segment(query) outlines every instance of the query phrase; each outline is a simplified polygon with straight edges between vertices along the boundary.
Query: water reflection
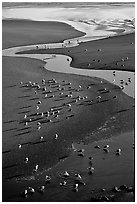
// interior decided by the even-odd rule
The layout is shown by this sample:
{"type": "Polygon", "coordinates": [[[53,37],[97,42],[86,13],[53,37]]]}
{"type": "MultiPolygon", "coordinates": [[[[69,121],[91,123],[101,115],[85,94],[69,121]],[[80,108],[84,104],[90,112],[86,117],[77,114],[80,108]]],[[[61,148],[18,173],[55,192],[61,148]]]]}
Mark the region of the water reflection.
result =
{"type": "MultiPolygon", "coordinates": [[[[96,77],[102,78],[121,87],[123,91],[124,92],[128,95],[132,97],[134,97],[135,93],[134,92],[134,84],[135,80],[134,73],[130,72],[122,71],[115,71],[115,77],[113,73],[114,70],[90,70],[74,68],[70,66],[71,58],[67,56],[58,55],[57,54],[55,59],[55,56],[53,61],[53,58],[52,58],[47,61],[48,62],[45,66],[45,68],[51,71],[66,73],[70,73],[79,75],[83,75],[87,76],[96,77]],[[67,60],[68,58],[69,60],[69,61],[67,60]]],[[[46,55],[45,58],[47,57],[46,55]]]]}

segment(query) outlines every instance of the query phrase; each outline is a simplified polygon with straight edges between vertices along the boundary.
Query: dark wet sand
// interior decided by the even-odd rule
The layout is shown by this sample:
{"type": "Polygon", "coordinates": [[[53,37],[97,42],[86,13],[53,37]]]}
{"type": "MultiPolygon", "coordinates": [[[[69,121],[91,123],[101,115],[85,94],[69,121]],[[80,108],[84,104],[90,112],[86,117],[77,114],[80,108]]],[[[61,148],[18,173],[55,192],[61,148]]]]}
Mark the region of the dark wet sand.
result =
{"type": "Polygon", "coordinates": [[[68,56],[72,57],[72,61],[70,65],[75,68],[99,70],[114,70],[129,71],[134,72],[135,70],[135,34],[133,33],[131,34],[130,34],[104,39],[82,43],[81,42],[79,46],[71,48],[57,49],[50,49],[45,50],[45,49],[41,50],[41,49],[37,50],[20,52],[21,53],[30,53],[28,54],[35,53],[39,54],[42,53],[51,53],[68,55],[68,56]],[[126,60],[127,56],[129,60],[126,60]],[[124,61],[121,61],[121,59],[124,59],[124,61]],[[97,51],[100,49],[102,51],[97,51]]]}
{"type": "Polygon", "coordinates": [[[30,20],[3,20],[2,23],[2,30],[3,34],[2,45],[2,49],[15,46],[27,45],[45,43],[63,42],[65,39],[82,36],[86,34],[71,28],[73,27],[64,23],[56,22],[33,21],[30,20]]]}
{"type": "MultiPolygon", "coordinates": [[[[109,192],[115,185],[119,186],[125,184],[128,186],[134,186],[134,175],[133,158],[134,150],[132,146],[134,134],[134,99],[123,93],[118,87],[98,78],[93,78],[82,76],[70,75],[51,72],[43,69],[44,62],[33,59],[21,58],[3,57],[3,149],[3,201],[89,201],[97,193],[91,195],[92,190],[98,191],[101,188],[106,188],[109,192]],[[46,89],[54,91],[55,98],[44,99],[41,89],[36,97],[34,93],[36,88],[27,88],[20,85],[20,81],[25,82],[32,81],[40,84],[43,78],[47,80],[55,78],[62,88],[65,84],[61,80],[66,80],[66,84],[71,81],[72,93],[74,99],[68,98],[63,100],[59,100],[59,91],[52,85],[46,89]],[[23,118],[25,114],[30,115],[29,118],[39,118],[31,115],[37,112],[36,107],[38,100],[42,102],[39,112],[45,112],[54,106],[60,106],[64,103],[73,101],[79,95],[82,97],[87,96],[87,99],[78,101],[72,105],[72,113],[68,112],[69,108],[67,107],[62,110],[59,118],[55,118],[51,115],[52,123],[43,123],[39,132],[37,129],[37,121],[30,122],[26,128],[22,122],[23,118]],[[85,187],[81,186],[78,193],[72,191],[75,178],[74,173],[80,173],[86,183],[85,187]],[[58,185],[63,179],[58,175],[66,170],[70,172],[70,177],[67,186],[61,187],[58,185]],[[91,154],[94,159],[93,165],[95,168],[95,176],[91,175],[92,179],[89,178],[88,171],[88,158],[91,154]],[[32,186],[37,192],[27,198],[21,198],[20,193],[25,190],[28,186],[32,186]],[[113,158],[113,165],[116,167],[118,162],[119,169],[116,174],[109,169],[108,174],[104,175],[106,168],[113,158]],[[101,149],[100,153],[94,152],[94,147],[92,142],[104,139],[108,139],[108,141],[104,140],[100,143],[101,149]],[[77,149],[82,148],[86,149],[84,157],[78,156],[78,152],[72,150],[72,142],[77,149]],[[102,98],[102,102],[97,102],[97,96],[100,95],[99,90],[106,88],[109,92],[101,94],[102,98]],[[102,149],[106,143],[110,143],[110,154],[105,154],[102,149]],[[45,175],[51,175],[52,179],[51,184],[46,185],[45,175]],[[42,185],[46,186],[45,194],[38,193],[38,188],[42,185]],[[117,148],[122,148],[122,154],[119,158],[114,154],[117,148]],[[125,137],[125,140],[116,139],[111,143],[111,136],[118,136],[116,138],[125,137]],[[38,171],[34,174],[33,169],[37,163],[39,167],[38,171]],[[111,178],[109,184],[102,182],[107,178],[111,178]],[[80,84],[83,90],[76,92],[80,84]],[[56,133],[60,136],[57,140],[54,139],[56,133]],[[28,163],[23,162],[27,156],[29,159],[28,163]],[[51,171],[45,172],[49,167],[53,167],[51,171]],[[65,117],[69,115],[75,115],[67,119],[65,117]],[[103,170],[100,169],[100,163],[101,161],[103,170]],[[21,149],[18,148],[18,144],[22,145],[21,149]],[[87,89],[88,85],[92,85],[90,89],[87,89]],[[41,143],[40,137],[44,138],[41,143]]],[[[62,93],[67,94],[70,85],[66,85],[62,93]]],[[[24,44],[29,43],[23,35],[22,40],[24,44]]],[[[9,42],[12,37],[10,39],[10,31],[7,31],[9,42]]],[[[4,39],[4,48],[8,47],[4,39]]],[[[42,121],[41,117],[38,121],[42,121]]],[[[134,199],[133,194],[131,199],[134,199]]]]}

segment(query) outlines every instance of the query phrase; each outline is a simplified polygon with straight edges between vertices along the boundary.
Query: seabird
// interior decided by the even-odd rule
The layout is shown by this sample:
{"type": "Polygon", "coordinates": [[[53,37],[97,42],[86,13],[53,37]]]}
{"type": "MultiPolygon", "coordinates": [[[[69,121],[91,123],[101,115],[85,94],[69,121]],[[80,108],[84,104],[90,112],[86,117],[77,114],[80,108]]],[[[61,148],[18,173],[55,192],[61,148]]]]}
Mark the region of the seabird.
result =
{"type": "Polygon", "coordinates": [[[27,156],[24,161],[26,163],[28,163],[29,159],[27,156]]]}
{"type": "Polygon", "coordinates": [[[116,155],[119,155],[117,156],[121,155],[121,149],[119,149],[116,151],[116,155]]]}
{"type": "Polygon", "coordinates": [[[93,174],[94,172],[94,167],[89,166],[91,167],[87,168],[89,169],[89,174],[93,174]]]}
{"type": "Polygon", "coordinates": [[[83,149],[81,149],[76,152],[82,152],[82,153],[86,150],[83,149]]]}
{"type": "Polygon", "coordinates": [[[42,135],[40,138],[40,140],[41,142],[44,138],[42,135]]]}
{"type": "Polygon", "coordinates": [[[74,186],[74,189],[72,189],[76,192],[78,192],[78,186],[79,186],[77,182],[74,186]]]}
{"type": "Polygon", "coordinates": [[[111,190],[114,192],[120,192],[120,188],[119,190],[118,187],[115,187],[111,190]]]}
{"type": "Polygon", "coordinates": [[[83,157],[84,157],[84,152],[81,152],[77,155],[83,157]]]}
{"type": "Polygon", "coordinates": [[[29,125],[28,124],[28,122],[25,122],[25,126],[29,125]]]}
{"type": "Polygon", "coordinates": [[[46,183],[50,183],[51,179],[51,177],[47,175],[46,175],[45,179],[46,183]]]}
{"type": "Polygon", "coordinates": [[[41,103],[41,101],[37,101],[39,102],[36,104],[40,105],[41,103]]]}
{"type": "Polygon", "coordinates": [[[31,194],[35,193],[35,192],[34,188],[30,187],[28,187],[28,193],[31,194]]]}
{"type": "Polygon", "coordinates": [[[37,125],[40,126],[42,124],[39,122],[37,122],[37,125]]]}
{"type": "Polygon", "coordinates": [[[39,167],[38,163],[34,168],[33,171],[33,172],[37,172],[37,171],[39,167]]]}
{"type": "Polygon", "coordinates": [[[108,144],[103,147],[105,148],[109,148],[110,146],[108,144]]]}
{"type": "Polygon", "coordinates": [[[109,153],[109,150],[107,148],[103,148],[103,151],[107,153],[109,153]]]}
{"type": "Polygon", "coordinates": [[[42,90],[45,91],[48,89],[45,87],[44,86],[42,90]]]}
{"type": "Polygon", "coordinates": [[[22,145],[20,144],[18,144],[18,148],[21,149],[22,145]]]}
{"type": "Polygon", "coordinates": [[[57,135],[59,134],[55,134],[55,139],[57,140],[59,136],[57,135]]]}
{"type": "Polygon", "coordinates": [[[24,119],[28,118],[27,117],[27,115],[24,115],[24,119]]]}
{"type": "Polygon", "coordinates": [[[63,175],[65,176],[63,177],[69,177],[70,176],[68,172],[66,170],[63,175]]]}
{"type": "Polygon", "coordinates": [[[99,145],[95,145],[94,148],[100,149],[100,146],[99,145]]]}
{"type": "Polygon", "coordinates": [[[37,85],[37,89],[40,89],[40,85],[37,85]]]}
{"type": "Polygon", "coordinates": [[[41,129],[41,126],[39,126],[37,127],[38,131],[41,129]]]}
{"type": "Polygon", "coordinates": [[[45,79],[42,79],[42,84],[45,84],[45,79]]]}
{"type": "Polygon", "coordinates": [[[28,194],[28,190],[26,189],[25,189],[22,194],[23,197],[27,198],[28,194]]]}
{"type": "Polygon", "coordinates": [[[62,181],[61,183],[60,181],[60,186],[64,186],[68,183],[66,181],[62,181]]]}
{"type": "Polygon", "coordinates": [[[76,174],[74,175],[78,178],[76,179],[80,179],[81,181],[82,178],[80,174],[76,174]]]}
{"type": "Polygon", "coordinates": [[[40,186],[39,188],[39,192],[42,193],[44,193],[45,187],[46,186],[40,186]]]}
{"type": "Polygon", "coordinates": [[[131,82],[131,80],[129,76],[128,81],[130,84],[131,82]]]}

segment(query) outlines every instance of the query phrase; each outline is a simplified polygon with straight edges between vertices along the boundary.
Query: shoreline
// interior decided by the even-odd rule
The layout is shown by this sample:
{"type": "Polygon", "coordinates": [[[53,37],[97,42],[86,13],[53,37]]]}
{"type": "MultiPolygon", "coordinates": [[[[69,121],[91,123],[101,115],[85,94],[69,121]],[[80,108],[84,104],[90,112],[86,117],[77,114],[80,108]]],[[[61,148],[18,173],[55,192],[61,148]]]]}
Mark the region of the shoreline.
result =
{"type": "MultiPolygon", "coordinates": [[[[73,74],[57,73],[42,69],[46,62],[34,59],[17,57],[17,58],[4,56],[3,59],[3,146],[3,189],[7,189],[3,193],[3,200],[7,201],[51,201],[53,197],[54,200],[65,201],[71,197],[73,201],[78,199],[78,201],[84,201],[88,198],[91,199],[92,179],[98,186],[98,188],[107,188],[106,184],[101,185],[99,180],[101,173],[103,179],[102,169],[98,168],[98,163],[102,162],[103,168],[105,168],[106,163],[112,157],[114,160],[113,164],[117,164],[118,160],[120,165],[125,165],[125,159],[129,158],[129,162],[132,162],[132,141],[130,136],[128,144],[124,136],[121,142],[111,144],[112,134],[118,141],[118,136],[122,131],[124,135],[131,135],[125,132],[134,129],[134,99],[128,96],[118,89],[115,89],[115,85],[111,84],[107,82],[96,77],[77,76],[73,74]],[[24,134],[24,125],[19,123],[23,118],[25,114],[30,115],[35,113],[38,100],[42,101],[40,108],[40,113],[47,111],[53,106],[57,106],[72,100],[66,98],[62,101],[55,101],[60,97],[58,91],[54,93],[55,97],[45,100],[41,91],[38,91],[38,99],[33,101],[35,88],[26,88],[20,84],[21,80],[24,84],[30,81],[40,84],[43,77],[46,81],[55,78],[58,84],[63,88],[63,80],[66,84],[71,82],[73,99],[78,96],[87,97],[84,101],[76,102],[76,104],[72,104],[72,115],[75,115],[70,119],[66,119],[69,113],[65,107],[57,120],[52,115],[53,121],[59,120],[61,122],[43,124],[40,131],[36,130],[37,125],[35,121],[30,122],[31,132],[27,131],[24,134]],[[74,173],[80,173],[86,185],[85,187],[80,186],[78,194],[73,191],[74,173]],[[53,166],[52,171],[54,173],[48,172],[52,180],[50,184],[46,186],[45,192],[41,195],[38,191],[40,186],[45,185],[45,178],[47,172],[41,173],[49,166],[53,166]],[[66,188],[59,185],[63,178],[58,175],[67,169],[72,177],[68,179],[66,188]],[[22,198],[20,193],[24,191],[27,186],[32,186],[35,190],[34,195],[27,198],[22,198]],[[95,168],[95,174],[89,176],[87,168],[89,162],[88,157],[94,155],[93,163],[95,168]],[[85,157],[78,156],[78,152],[73,153],[72,143],[78,149],[85,148],[85,157]],[[101,149],[97,153],[93,142],[98,139],[104,138],[100,145],[101,149]],[[102,103],[97,102],[97,98],[100,93],[98,91],[105,88],[111,92],[106,93],[102,93],[102,103]],[[110,153],[106,155],[102,148],[110,142],[110,153]],[[118,158],[115,154],[116,148],[122,148],[122,155],[118,158]],[[32,173],[33,167],[38,164],[39,168],[36,174],[32,173]],[[22,174],[24,174],[26,179],[31,175],[30,180],[22,181],[22,174]],[[55,141],[54,136],[57,132],[60,138],[55,141]],[[30,158],[27,164],[23,161],[26,157],[30,158]],[[46,142],[40,143],[40,137],[43,137],[46,142]],[[79,92],[76,91],[80,85],[83,89],[79,92]],[[82,167],[76,170],[75,165],[78,164],[82,167]],[[18,143],[22,144],[22,149],[18,148],[18,143]],[[9,177],[8,181],[4,183],[4,179],[9,177]],[[86,88],[91,84],[91,89],[86,88]],[[107,141],[105,137],[111,137],[107,141]],[[61,159],[68,155],[65,160],[61,159]],[[89,102],[93,99],[93,104],[89,102]],[[56,167],[55,163],[59,163],[56,167]],[[124,148],[127,147],[129,151],[124,148]],[[73,161],[71,157],[75,158],[73,161]]],[[[130,169],[124,168],[125,174],[134,177],[132,170],[132,166],[129,165],[130,169]]],[[[116,177],[109,171],[107,176],[112,178],[110,185],[110,190],[114,185],[113,179],[116,177]]],[[[46,85],[48,90],[56,91],[55,87],[46,85]]],[[[126,185],[131,186],[133,181],[126,180],[126,185]]],[[[63,94],[67,94],[68,86],[62,90],[63,94]]],[[[115,185],[122,185],[125,183],[124,178],[119,184],[115,182],[115,185]]],[[[117,176],[122,175],[119,170],[117,176]]]]}

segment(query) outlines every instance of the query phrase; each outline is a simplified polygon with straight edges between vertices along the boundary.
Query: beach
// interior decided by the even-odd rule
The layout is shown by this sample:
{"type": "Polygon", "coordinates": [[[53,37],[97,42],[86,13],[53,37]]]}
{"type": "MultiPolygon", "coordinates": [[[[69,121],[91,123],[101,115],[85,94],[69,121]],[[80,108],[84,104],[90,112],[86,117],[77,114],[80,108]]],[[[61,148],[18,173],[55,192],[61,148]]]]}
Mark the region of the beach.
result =
{"type": "MultiPolygon", "coordinates": [[[[3,102],[2,112],[3,122],[3,156],[3,201],[51,201],[55,202],[70,201],[91,201],[105,195],[111,200],[110,194],[113,194],[114,202],[120,199],[134,201],[134,150],[133,146],[134,140],[134,98],[129,96],[117,85],[101,78],[70,74],[47,70],[48,60],[44,60],[29,58],[30,54],[58,54],[68,56],[72,58],[70,66],[74,68],[86,69],[105,70],[116,70],[135,72],[134,53],[134,34],[129,34],[99,40],[86,42],[81,42],[79,45],[72,47],[49,49],[35,49],[25,50],[17,54],[26,54],[29,57],[13,57],[4,55],[2,59],[3,68],[3,78],[2,82],[3,90],[3,94],[2,98],[3,102]],[[81,175],[78,191],[74,189],[77,174],[81,175]],[[23,192],[30,186],[36,190],[31,194],[30,192],[26,197],[23,192]],[[128,187],[118,192],[112,188],[119,187],[125,185],[128,187]],[[93,166],[95,171],[90,174],[89,170],[93,166]],[[69,174],[68,178],[63,175],[66,170],[69,174]],[[104,150],[105,145],[109,145],[108,151],[104,150]],[[47,182],[47,175],[52,179],[47,182]],[[118,148],[122,151],[117,155],[118,148]],[[122,62],[126,57],[130,58],[122,62]],[[40,190],[42,186],[44,186],[44,190],[40,190]],[[96,61],[101,59],[101,63],[96,61]],[[65,185],[60,184],[65,181],[65,185]],[[120,65],[124,63],[125,67],[120,65]],[[107,189],[102,192],[101,189],[107,189]],[[90,157],[93,157],[92,162],[90,157]]],[[[26,20],[3,20],[3,50],[11,47],[52,43],[61,43],[65,40],[74,38],[86,35],[85,34],[64,23],[58,22],[38,22],[26,20]]]]}

